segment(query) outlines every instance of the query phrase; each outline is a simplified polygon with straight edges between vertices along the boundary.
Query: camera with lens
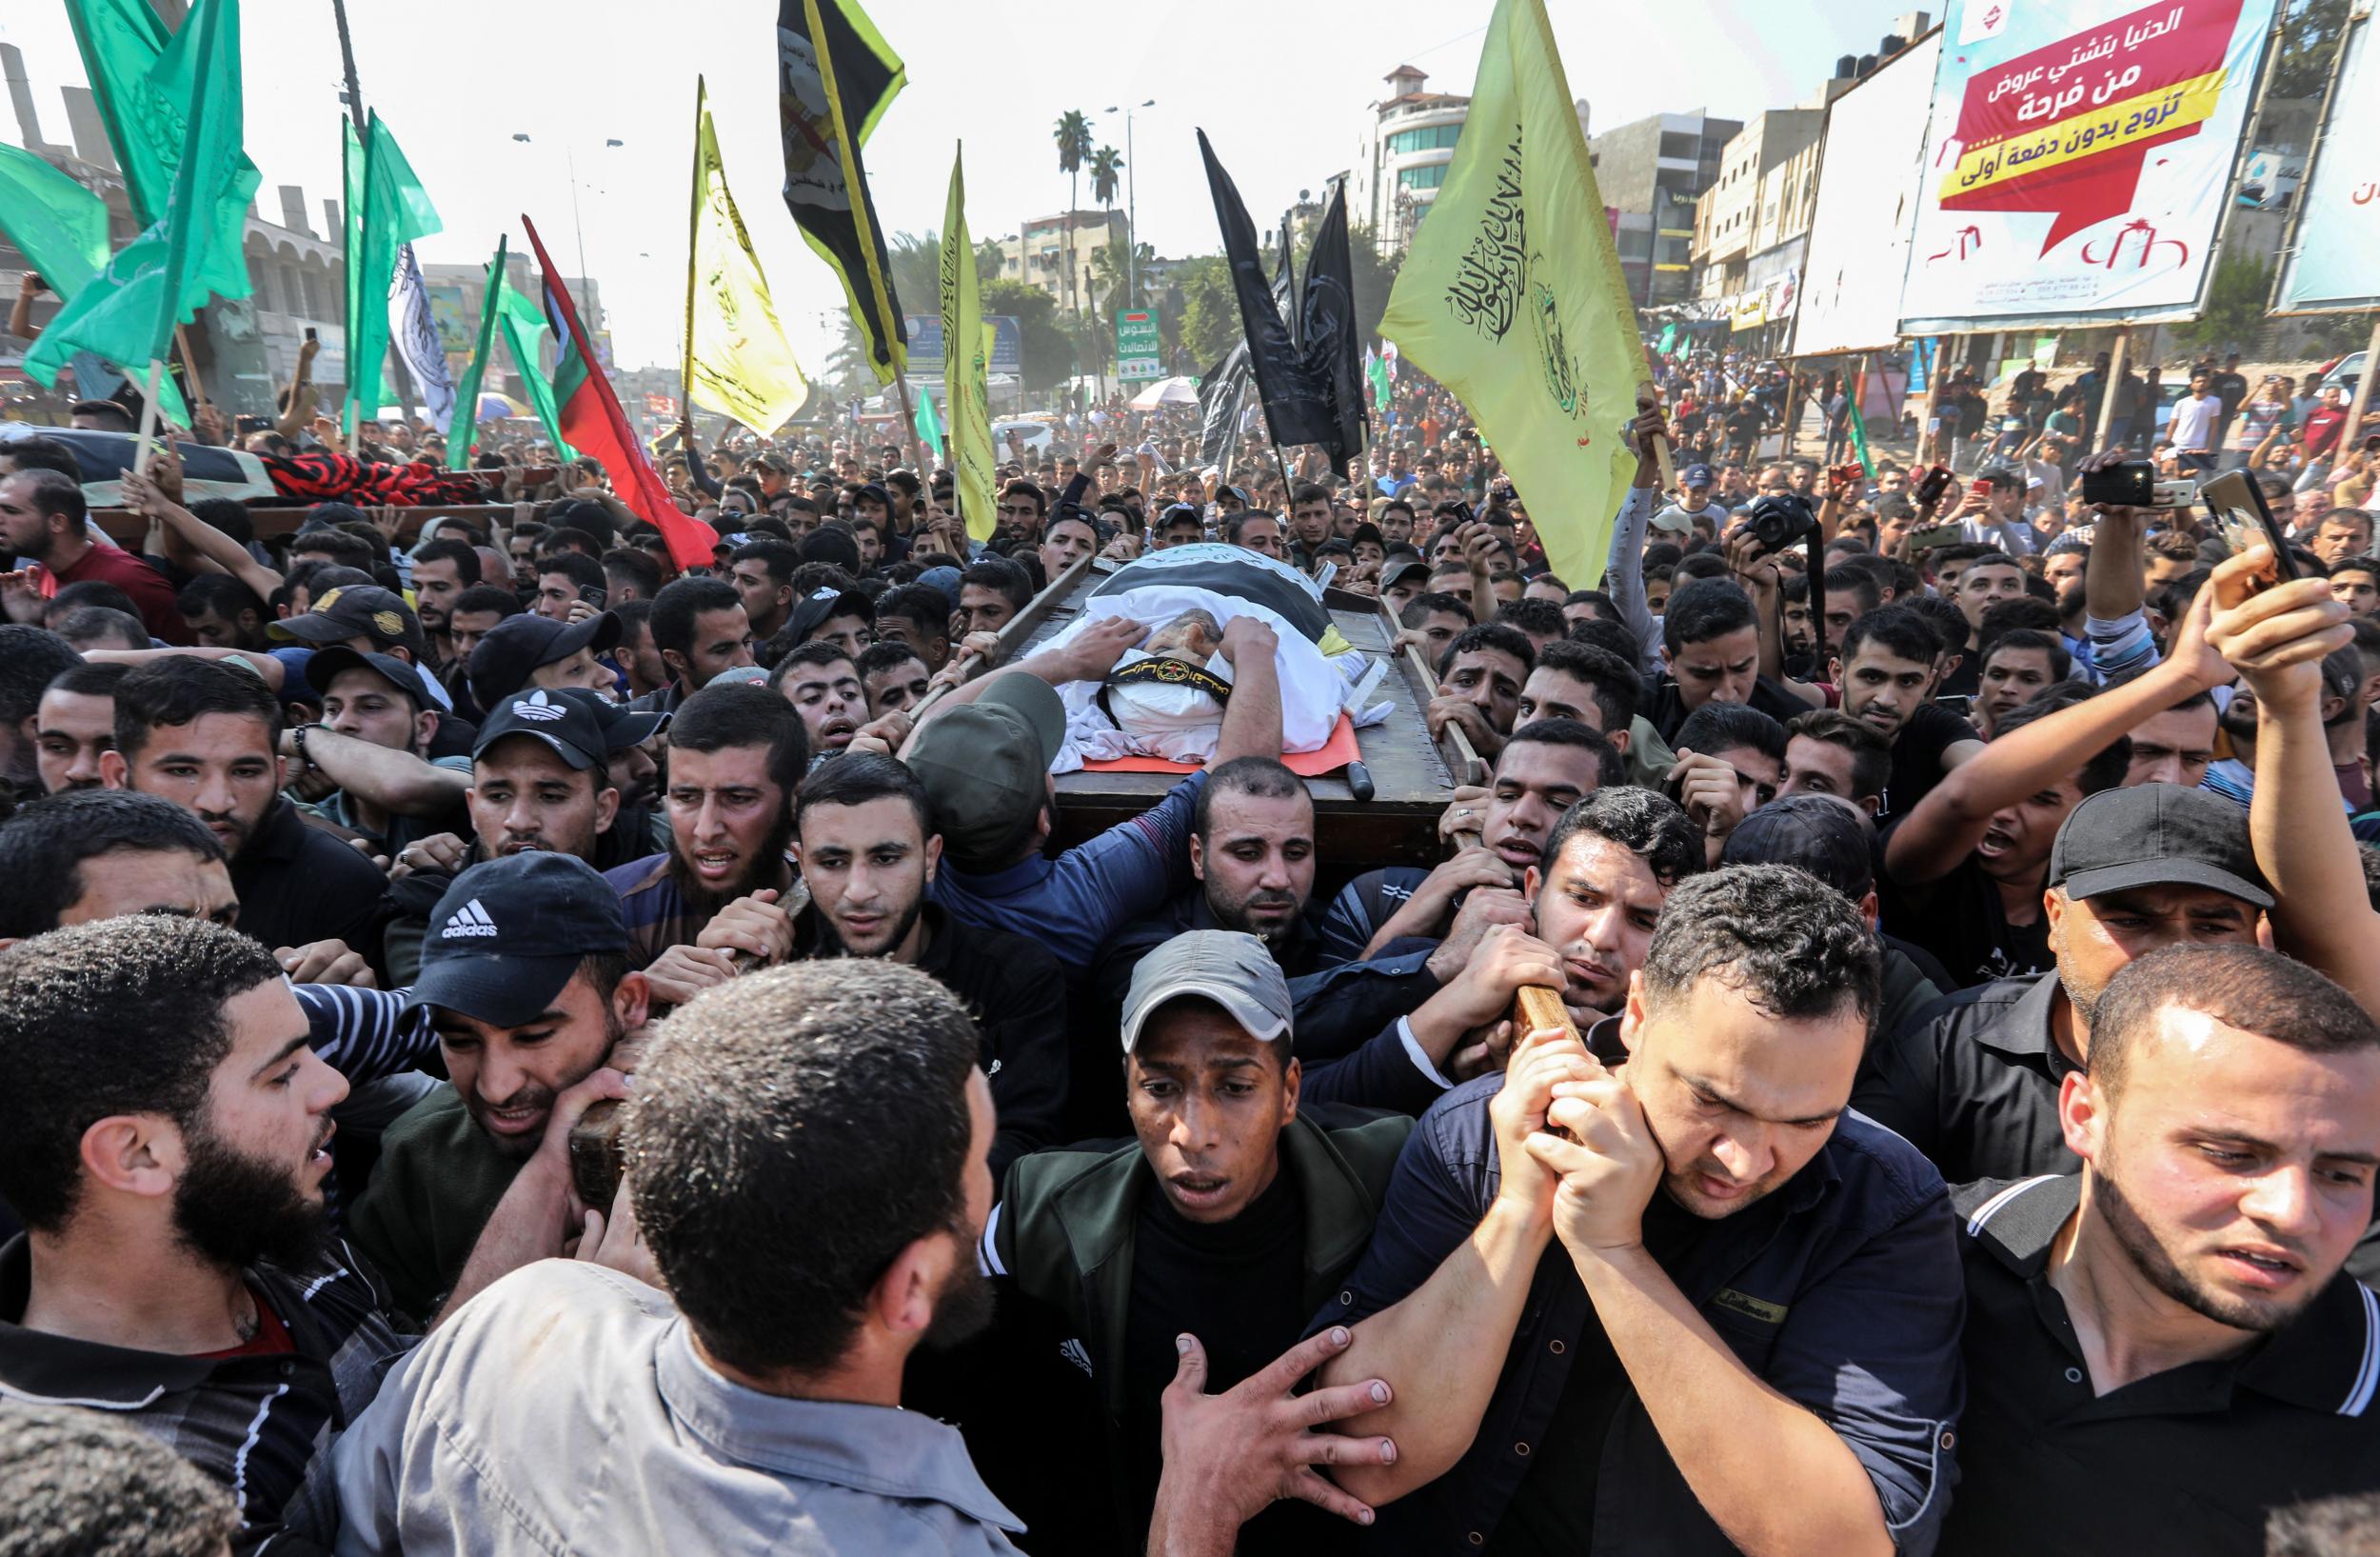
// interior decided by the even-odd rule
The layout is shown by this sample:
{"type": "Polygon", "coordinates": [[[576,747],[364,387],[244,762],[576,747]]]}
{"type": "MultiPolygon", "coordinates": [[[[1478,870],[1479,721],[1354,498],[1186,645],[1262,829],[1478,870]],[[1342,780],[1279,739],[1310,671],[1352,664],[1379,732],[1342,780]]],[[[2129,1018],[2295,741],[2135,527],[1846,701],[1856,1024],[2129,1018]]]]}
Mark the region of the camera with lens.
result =
{"type": "Polygon", "coordinates": [[[1776,492],[1759,498],[1748,510],[1748,526],[1765,554],[1775,554],[1808,537],[1818,534],[1821,528],[1808,500],[1793,492],[1776,492]]]}

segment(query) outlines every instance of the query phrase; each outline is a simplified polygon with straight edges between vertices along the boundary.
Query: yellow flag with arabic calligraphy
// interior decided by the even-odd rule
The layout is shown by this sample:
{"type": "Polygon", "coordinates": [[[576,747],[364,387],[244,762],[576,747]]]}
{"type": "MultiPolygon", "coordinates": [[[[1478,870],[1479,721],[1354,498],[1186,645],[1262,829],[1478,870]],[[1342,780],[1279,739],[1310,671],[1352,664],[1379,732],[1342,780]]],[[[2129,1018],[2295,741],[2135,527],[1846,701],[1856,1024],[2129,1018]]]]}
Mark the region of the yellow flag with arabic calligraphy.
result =
{"type": "Polygon", "coordinates": [[[969,535],[977,541],[988,541],[996,529],[997,469],[988,402],[988,369],[993,332],[982,316],[980,281],[974,262],[974,249],[965,217],[962,147],[955,150],[941,250],[940,297],[942,311],[948,455],[954,469],[954,488],[969,535]]]}
{"type": "Polygon", "coordinates": [[[694,177],[688,345],[691,398],[763,434],[771,433],[799,411],[810,392],[773,308],[767,285],[729,190],[705,96],[698,86],[698,121],[694,177]]]}
{"type": "Polygon", "coordinates": [[[1621,434],[1648,369],[1632,302],[1542,0],[1498,0],[1490,23],[1466,121],[1442,186],[1400,269],[1380,328],[1406,358],[1451,390],[1470,410],[1483,438],[1512,476],[1556,573],[1579,582],[1600,575],[1613,518],[1636,466],[1621,434]]]}

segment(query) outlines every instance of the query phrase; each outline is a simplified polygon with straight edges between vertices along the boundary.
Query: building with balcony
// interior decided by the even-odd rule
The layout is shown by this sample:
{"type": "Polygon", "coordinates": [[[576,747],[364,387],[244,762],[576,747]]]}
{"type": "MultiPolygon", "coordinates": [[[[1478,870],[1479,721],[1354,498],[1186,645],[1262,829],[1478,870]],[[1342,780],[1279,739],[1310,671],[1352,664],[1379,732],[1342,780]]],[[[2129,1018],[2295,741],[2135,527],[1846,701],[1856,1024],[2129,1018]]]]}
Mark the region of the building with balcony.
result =
{"type": "Polygon", "coordinates": [[[1062,308],[1091,308],[1094,295],[1093,257],[1111,241],[1122,241],[1126,230],[1126,212],[1112,210],[1079,210],[1027,220],[1018,234],[999,239],[1002,279],[1024,281],[1042,289],[1062,308]]]}
{"type": "MultiPolygon", "coordinates": [[[[1384,76],[1388,95],[1366,107],[1359,132],[1356,155],[1347,174],[1350,226],[1369,229],[1383,258],[1405,250],[1443,185],[1469,110],[1469,96],[1426,90],[1427,72],[1403,64],[1384,76]]],[[[1576,103],[1582,136],[1587,132],[1589,112],[1585,99],[1576,103]]]]}
{"type": "Polygon", "coordinates": [[[1640,307],[1656,307],[1688,298],[1697,199],[1719,179],[1722,148],[1743,128],[1740,122],[1715,118],[1699,110],[1652,115],[1592,137],[1590,149],[1603,203],[1614,212],[1616,245],[1632,298],[1640,307]]]}

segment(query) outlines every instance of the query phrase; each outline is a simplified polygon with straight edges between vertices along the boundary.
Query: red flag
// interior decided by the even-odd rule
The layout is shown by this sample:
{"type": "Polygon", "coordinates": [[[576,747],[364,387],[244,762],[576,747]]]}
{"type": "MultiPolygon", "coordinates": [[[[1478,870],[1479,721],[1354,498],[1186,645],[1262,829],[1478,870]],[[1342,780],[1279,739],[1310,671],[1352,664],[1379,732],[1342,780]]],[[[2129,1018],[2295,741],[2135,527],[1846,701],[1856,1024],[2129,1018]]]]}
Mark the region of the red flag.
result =
{"type": "Polygon", "coordinates": [[[609,476],[614,492],[640,517],[657,526],[665,539],[673,559],[682,569],[714,566],[717,532],[681,512],[641,444],[593,354],[574,307],[526,214],[522,217],[540,268],[544,308],[561,349],[552,381],[563,439],[579,451],[597,459],[609,476]]]}

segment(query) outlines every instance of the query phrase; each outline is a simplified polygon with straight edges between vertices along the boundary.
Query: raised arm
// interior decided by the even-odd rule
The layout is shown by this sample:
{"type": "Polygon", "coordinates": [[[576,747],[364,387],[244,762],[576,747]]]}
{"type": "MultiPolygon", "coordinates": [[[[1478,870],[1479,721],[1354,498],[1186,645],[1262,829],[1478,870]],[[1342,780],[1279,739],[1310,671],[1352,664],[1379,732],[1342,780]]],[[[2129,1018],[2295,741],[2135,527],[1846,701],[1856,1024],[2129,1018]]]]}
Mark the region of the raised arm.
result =
{"type": "Polygon", "coordinates": [[[1644,587],[1642,559],[1647,529],[1658,500],[1658,459],[1651,439],[1667,436],[1666,422],[1654,403],[1639,399],[1639,415],[1626,429],[1636,457],[1636,469],[1616,518],[1602,583],[1639,646],[1638,669],[1651,673],[1659,669],[1657,628],[1651,614],[1644,587]]]}
{"type": "Polygon", "coordinates": [[[2323,656],[2351,643],[2347,608],[2330,600],[2324,579],[2303,579],[2250,595],[2248,584],[2270,560],[2269,548],[2257,547],[2220,565],[2204,591],[2219,601],[2207,637],[2240,672],[2257,698],[2256,784],[2249,816],[2252,845],[2275,901],[2270,913],[2276,947],[2336,980],[2370,1010],[2380,1011],[2380,916],[2370,908],[2358,848],[2342,807],[2320,714],[2323,656]]]}
{"type": "Polygon", "coordinates": [[[318,341],[310,336],[301,342],[292,376],[286,392],[286,404],[275,429],[276,432],[285,439],[294,440],[306,426],[313,411],[310,376],[311,365],[320,349],[318,341]]]}
{"type": "Polygon", "coordinates": [[[433,765],[408,751],[388,749],[318,726],[283,730],[281,747],[284,757],[300,757],[338,787],[395,813],[411,816],[437,816],[461,808],[470,784],[469,774],[433,765]]]}
{"type": "MultiPolygon", "coordinates": [[[[127,507],[161,525],[174,546],[187,552],[191,560],[212,564],[212,569],[236,577],[264,600],[283,584],[283,575],[256,562],[241,545],[199,518],[178,501],[169,499],[150,477],[128,469],[121,481],[127,507]]],[[[158,454],[157,465],[179,462],[169,445],[158,454]]]]}
{"type": "Polygon", "coordinates": [[[1980,753],[1952,769],[1891,834],[1886,855],[1887,871],[1898,882],[1914,885],[1934,880],[1953,871],[1988,830],[1994,813],[2061,781],[2144,720],[2229,678],[2230,669],[2205,646],[2206,612],[2211,602],[2203,595],[2176,642],[2177,654],[2140,678],[2038,719],[1986,745],[1980,753]]]}

